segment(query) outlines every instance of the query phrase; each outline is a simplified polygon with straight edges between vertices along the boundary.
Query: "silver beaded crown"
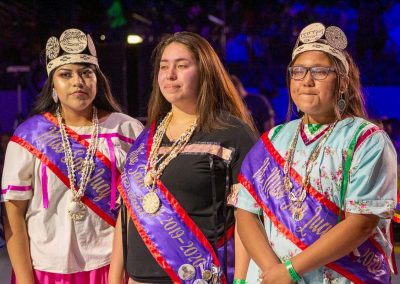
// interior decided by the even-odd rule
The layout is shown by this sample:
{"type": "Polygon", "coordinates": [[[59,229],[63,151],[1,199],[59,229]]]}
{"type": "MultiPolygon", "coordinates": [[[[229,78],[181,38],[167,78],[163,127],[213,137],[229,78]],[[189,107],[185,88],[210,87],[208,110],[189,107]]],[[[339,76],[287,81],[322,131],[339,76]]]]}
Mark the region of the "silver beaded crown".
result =
{"type": "Polygon", "coordinates": [[[59,38],[53,36],[48,39],[46,45],[46,67],[48,75],[54,69],[65,64],[78,63],[90,63],[99,66],[95,47],[92,39],[89,34],[86,34],[78,29],[68,29],[63,32],[59,38]]]}
{"type": "Polygon", "coordinates": [[[342,51],[346,48],[348,43],[347,38],[343,31],[339,27],[333,26],[329,26],[327,29],[322,23],[314,23],[305,27],[300,33],[293,51],[292,56],[292,60],[299,54],[306,51],[322,51],[328,53],[337,58],[341,61],[345,68],[347,75],[349,71],[349,66],[345,56],[342,51]]]}

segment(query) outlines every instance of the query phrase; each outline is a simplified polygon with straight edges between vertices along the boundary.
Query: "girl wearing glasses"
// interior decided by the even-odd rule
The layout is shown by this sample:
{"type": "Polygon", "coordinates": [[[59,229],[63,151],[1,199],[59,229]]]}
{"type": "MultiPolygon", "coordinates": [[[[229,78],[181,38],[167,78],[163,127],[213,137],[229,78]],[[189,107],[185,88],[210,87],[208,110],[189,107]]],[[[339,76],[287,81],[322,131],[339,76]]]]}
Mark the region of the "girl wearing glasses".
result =
{"type": "Polygon", "coordinates": [[[345,49],[347,45],[346,36],[340,28],[332,26],[326,27],[320,23],[314,23],[304,28],[300,34],[292,55],[287,74],[287,83],[290,96],[288,114],[288,119],[296,107],[300,118],[274,128],[262,136],[243,162],[239,179],[242,185],[236,205],[237,209],[238,231],[244,245],[257,266],[251,266],[248,272],[248,283],[256,283],[258,278],[263,283],[389,283],[391,273],[395,272],[395,264],[391,262],[393,248],[390,229],[390,224],[396,204],[396,152],[386,133],[366,119],[358,69],[345,49]]]}

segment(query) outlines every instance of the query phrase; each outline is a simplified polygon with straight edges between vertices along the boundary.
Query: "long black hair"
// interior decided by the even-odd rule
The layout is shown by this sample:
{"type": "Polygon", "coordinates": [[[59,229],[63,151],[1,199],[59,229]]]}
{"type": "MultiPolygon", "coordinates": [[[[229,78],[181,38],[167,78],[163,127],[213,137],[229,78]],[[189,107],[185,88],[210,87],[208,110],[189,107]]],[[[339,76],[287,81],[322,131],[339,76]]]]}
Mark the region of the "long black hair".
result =
{"type": "MultiPolygon", "coordinates": [[[[78,63],[92,68],[93,68],[97,78],[97,93],[93,103],[98,109],[108,112],[122,112],[121,108],[112,94],[110,85],[109,81],[99,68],[95,65],[86,63],[78,63]]],[[[44,85],[35,102],[31,115],[40,114],[46,112],[56,113],[55,112],[59,103],[55,104],[52,98],[53,80],[53,76],[56,69],[53,69],[50,73],[44,85]]]]}

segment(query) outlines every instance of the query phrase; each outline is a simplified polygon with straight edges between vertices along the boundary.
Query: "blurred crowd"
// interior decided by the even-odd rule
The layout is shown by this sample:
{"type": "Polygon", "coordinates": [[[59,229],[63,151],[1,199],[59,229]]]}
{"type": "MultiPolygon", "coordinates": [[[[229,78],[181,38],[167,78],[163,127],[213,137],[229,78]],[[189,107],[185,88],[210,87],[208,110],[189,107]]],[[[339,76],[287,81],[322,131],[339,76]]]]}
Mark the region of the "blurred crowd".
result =
{"type": "MultiPolygon", "coordinates": [[[[219,52],[231,72],[240,76],[246,85],[269,88],[273,85],[284,86],[285,63],[300,29],[308,23],[321,21],[327,25],[339,25],[352,40],[349,49],[360,66],[364,85],[392,85],[396,83],[400,60],[400,4],[397,0],[347,1],[300,0],[292,1],[223,0],[209,1],[160,1],[156,0],[140,1],[115,0],[63,1],[53,5],[48,1],[28,1],[20,0],[0,3],[1,24],[2,28],[0,51],[0,81],[2,88],[12,88],[18,78],[6,72],[7,65],[30,65],[36,71],[36,64],[43,64],[36,58],[40,51],[39,43],[50,35],[66,26],[75,26],[80,27],[97,36],[106,35],[106,41],[123,41],[127,33],[135,31],[145,36],[146,41],[155,42],[165,33],[186,30],[196,32],[208,39],[219,52]],[[68,9],[72,13],[65,13],[68,9]],[[294,36],[287,37],[288,33],[294,36]]],[[[38,80],[36,73],[32,73],[30,80],[38,80]]]]}
{"type": "MultiPolygon", "coordinates": [[[[101,43],[100,35],[106,35],[105,42],[123,42],[127,33],[135,31],[143,35],[148,44],[157,41],[163,34],[185,30],[196,32],[207,38],[218,52],[230,72],[240,78],[244,86],[250,86],[271,102],[276,95],[279,87],[285,86],[286,63],[292,46],[302,27],[311,22],[322,22],[327,25],[339,25],[352,40],[348,49],[360,66],[363,86],[398,85],[400,70],[400,4],[397,0],[348,1],[300,0],[285,1],[281,0],[265,1],[258,0],[172,1],[147,0],[143,1],[114,0],[62,1],[18,1],[0,1],[0,24],[2,28],[0,35],[0,90],[13,90],[19,84],[33,97],[38,93],[45,76],[42,65],[45,63],[37,56],[41,48],[40,44],[50,35],[56,34],[67,26],[82,28],[94,35],[96,41],[101,43]],[[9,72],[9,66],[29,66],[31,72],[21,73],[9,72]]],[[[399,121],[389,118],[382,120],[382,124],[400,149],[399,121]]],[[[255,96],[247,96],[248,101],[255,96]]]]}

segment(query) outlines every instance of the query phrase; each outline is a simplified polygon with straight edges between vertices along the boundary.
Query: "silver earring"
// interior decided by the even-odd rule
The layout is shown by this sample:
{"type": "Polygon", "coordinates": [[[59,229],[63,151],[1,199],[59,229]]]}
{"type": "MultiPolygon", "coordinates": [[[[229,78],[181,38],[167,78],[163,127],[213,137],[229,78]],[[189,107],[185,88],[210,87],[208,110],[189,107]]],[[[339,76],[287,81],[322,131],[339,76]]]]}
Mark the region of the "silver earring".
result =
{"type": "Polygon", "coordinates": [[[338,101],[338,108],[340,113],[342,114],[344,111],[346,107],[346,104],[345,99],[344,101],[342,94],[343,94],[342,92],[340,99],[338,101]]]}
{"type": "Polygon", "coordinates": [[[52,96],[53,100],[57,105],[58,102],[58,97],[56,92],[54,88],[53,88],[52,92],[52,96]]]}

